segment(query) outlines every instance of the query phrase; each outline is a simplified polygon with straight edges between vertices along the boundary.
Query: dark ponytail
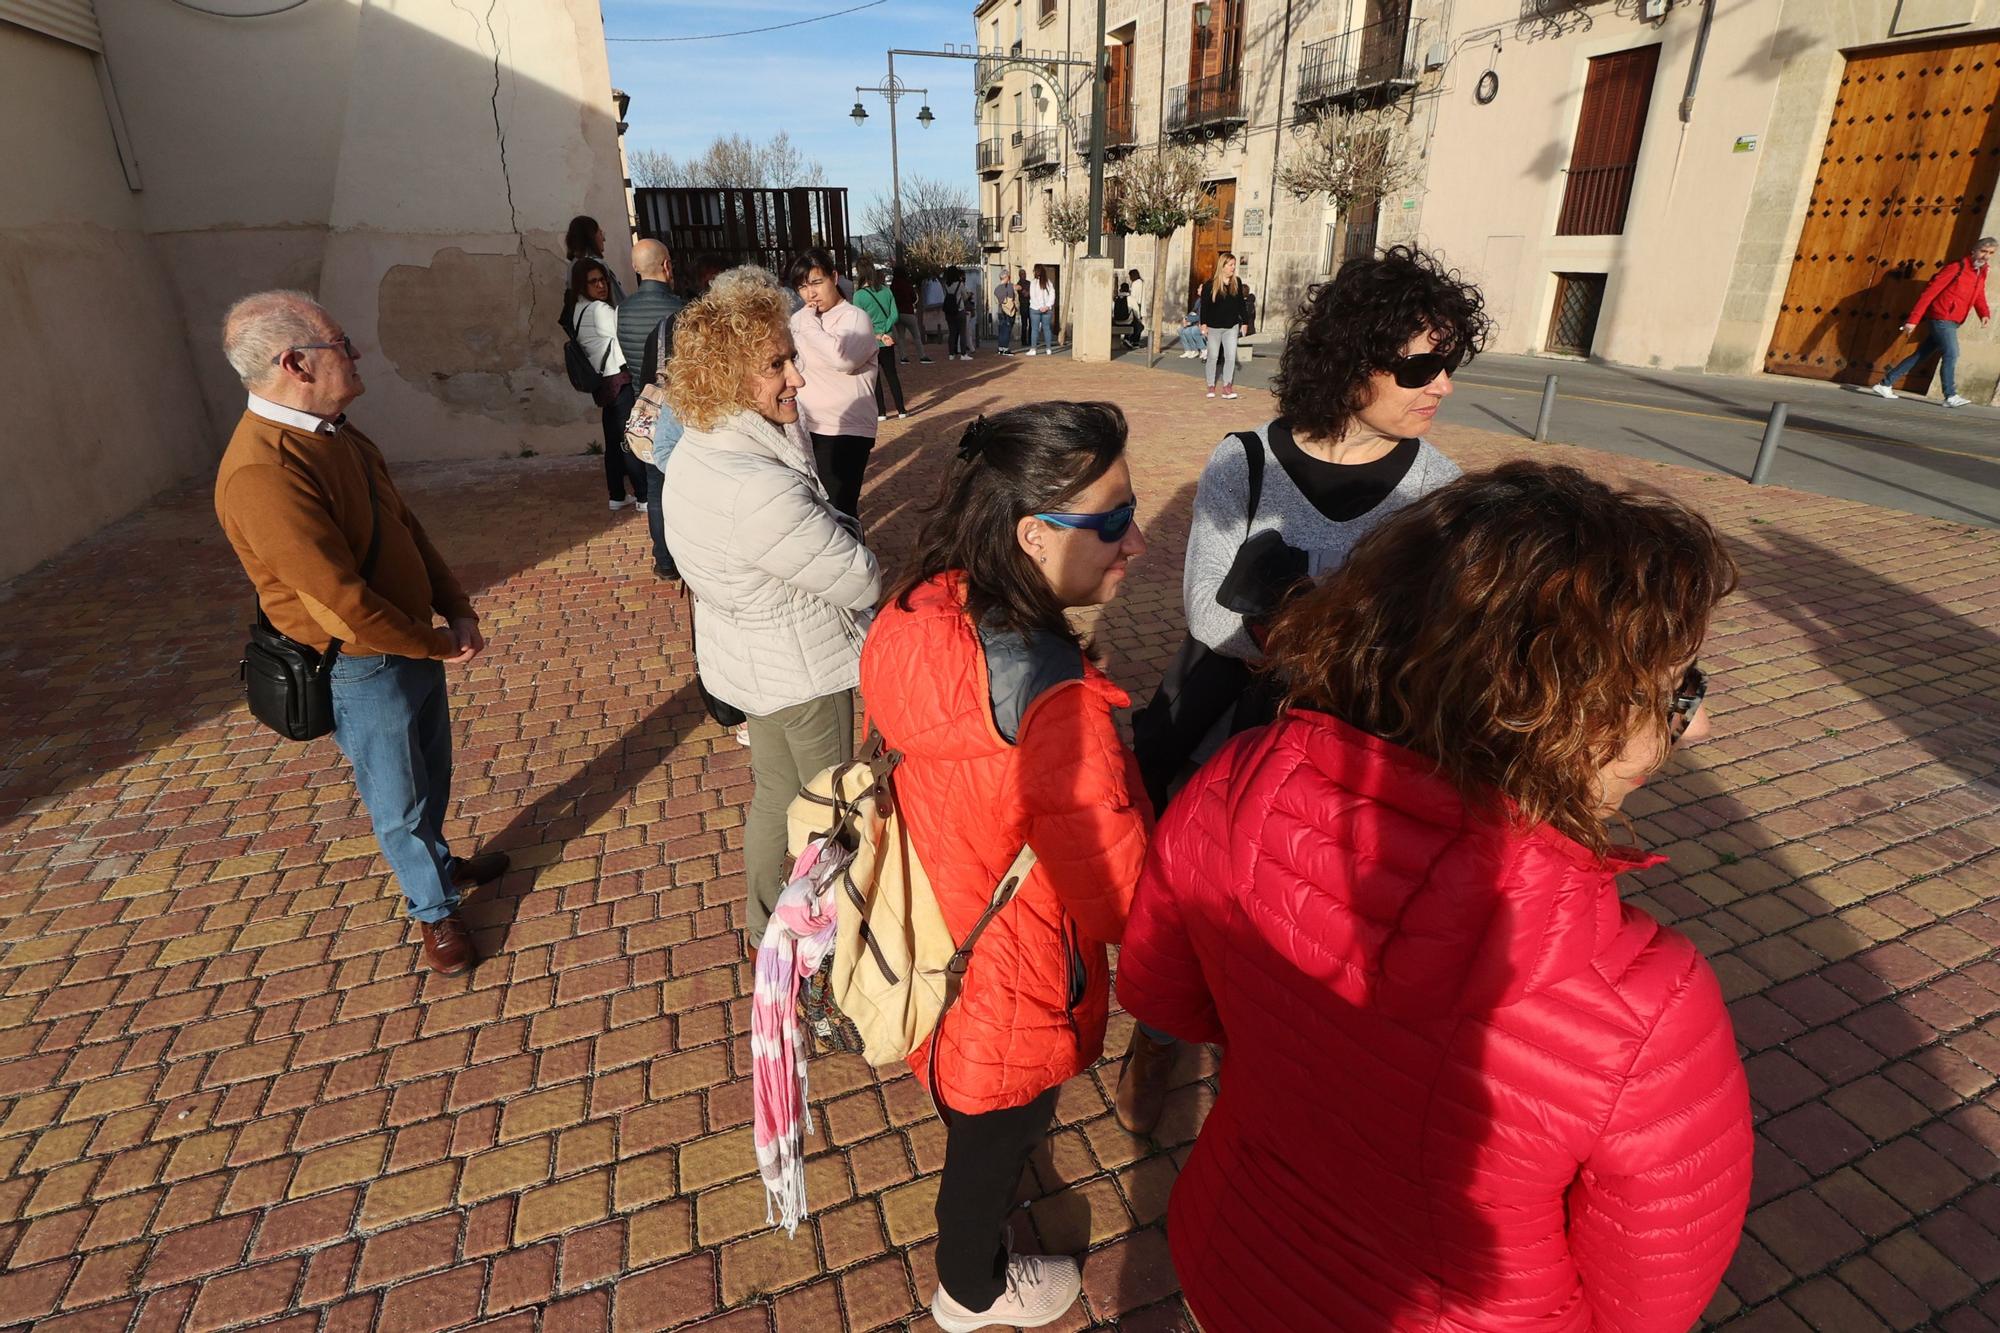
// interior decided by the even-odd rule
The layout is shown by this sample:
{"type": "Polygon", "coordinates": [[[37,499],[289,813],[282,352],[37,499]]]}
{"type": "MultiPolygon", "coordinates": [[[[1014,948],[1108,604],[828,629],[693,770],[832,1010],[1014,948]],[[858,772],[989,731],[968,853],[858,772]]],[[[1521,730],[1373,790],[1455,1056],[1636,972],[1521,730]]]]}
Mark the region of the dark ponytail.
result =
{"type": "Polygon", "coordinates": [[[1026,404],[970,423],[961,440],[956,461],[920,534],[916,567],[897,595],[897,603],[907,611],[912,590],[947,571],[964,571],[967,584],[967,611],[975,625],[996,625],[1025,635],[1043,629],[1080,644],[1061,603],[1017,539],[1019,520],[1032,514],[1055,512],[1102,477],[1124,453],[1128,427],[1120,408],[1108,402],[1026,404]]]}

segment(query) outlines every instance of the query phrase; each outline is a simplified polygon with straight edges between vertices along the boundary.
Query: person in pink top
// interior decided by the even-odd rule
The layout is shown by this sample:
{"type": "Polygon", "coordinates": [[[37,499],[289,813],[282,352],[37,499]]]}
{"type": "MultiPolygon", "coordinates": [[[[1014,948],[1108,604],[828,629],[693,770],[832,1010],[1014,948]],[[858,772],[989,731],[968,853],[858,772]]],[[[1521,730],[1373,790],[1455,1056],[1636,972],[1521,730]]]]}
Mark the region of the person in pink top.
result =
{"type": "Polygon", "coordinates": [[[1991,317],[1986,295],[1987,279],[1996,251],[2000,251],[2000,238],[1983,237],[1975,245],[1971,253],[1943,267],[1927,285],[1899,332],[1906,335],[1928,321],[1925,334],[1915,351],[1887,371],[1872,391],[1887,399],[1899,397],[1893,386],[1934,349],[1940,354],[1945,408],[1968,407],[1971,401],[1957,394],[1955,381],[1959,327],[1974,312],[1984,327],[1991,317]]]}
{"type": "Polygon", "coordinates": [[[863,477],[877,431],[875,400],[878,343],[871,319],[841,294],[835,261],[824,249],[813,248],[800,252],[789,264],[786,280],[804,302],[789,320],[805,384],[798,394],[799,419],[811,438],[816,465],[835,509],[858,520],[863,477]]]}

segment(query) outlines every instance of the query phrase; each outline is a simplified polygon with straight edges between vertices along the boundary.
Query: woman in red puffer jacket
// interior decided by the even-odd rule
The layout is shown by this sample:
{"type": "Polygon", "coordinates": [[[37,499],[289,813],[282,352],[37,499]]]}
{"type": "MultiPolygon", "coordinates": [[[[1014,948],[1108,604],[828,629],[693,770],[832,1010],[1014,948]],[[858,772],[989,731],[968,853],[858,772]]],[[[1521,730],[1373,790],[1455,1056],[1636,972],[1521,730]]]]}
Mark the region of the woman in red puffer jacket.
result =
{"type": "Polygon", "coordinates": [[[1697,654],[1713,608],[1734,587],[1734,566],[1708,523],[1669,499],[1615,492],[1574,469],[1517,463],[1451,483],[1402,511],[1361,542],[1342,569],[1281,613],[1267,644],[1290,698],[1276,723],[1236,738],[1194,777],[1161,824],[1120,953],[1119,998],[1140,1021],[1224,1047],[1219,1096],[1170,1199],[1169,1238],[1188,1302],[1207,1333],[1325,1330],[1580,1333],[1683,1333],[1708,1302],[1736,1246],[1749,1192],[1752,1142],[1746,1083],[1717,980],[1691,943],[1618,898],[1617,873],[1659,861],[1610,843],[1604,823],[1673,749],[1708,733],[1697,654]]]}
{"type": "MultiPolygon", "coordinates": [[[[911,1063],[939,1100],[948,1135],[936,1209],[938,1282],[931,1312],[945,1333],[995,1326],[1038,1327],[1060,1318],[1077,1299],[1081,1279],[1074,1259],[1013,1253],[1004,1227],[1022,1167],[1047,1132],[1059,1084],[1094,1064],[1101,1052],[1109,997],[1107,947],[1121,938],[1145,850],[1151,814],[1133,761],[1111,716],[1129,700],[1089,659],[1065,611],[1111,601],[1144,543],[1125,455],[1126,421],[1110,403],[1042,403],[980,419],[966,430],[944,500],[924,529],[915,576],[878,616],[862,649],[861,684],[871,722],[902,757],[895,788],[913,842],[955,940],[965,942],[1024,843],[1039,862],[977,940],[959,1000],[911,1063]]],[[[1139,1077],[1166,1078],[1171,1062],[1130,1063],[1139,1077]]]]}

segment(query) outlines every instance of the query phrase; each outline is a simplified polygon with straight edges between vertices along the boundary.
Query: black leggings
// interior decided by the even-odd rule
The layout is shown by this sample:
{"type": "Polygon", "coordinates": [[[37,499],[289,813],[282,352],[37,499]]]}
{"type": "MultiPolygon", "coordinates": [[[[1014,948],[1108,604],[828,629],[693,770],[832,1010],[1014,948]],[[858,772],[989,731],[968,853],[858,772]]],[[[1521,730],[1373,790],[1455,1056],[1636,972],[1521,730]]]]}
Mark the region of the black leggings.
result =
{"type": "Polygon", "coordinates": [[[875,442],[872,437],[811,433],[816,468],[828,490],[831,503],[836,510],[859,519],[858,507],[867,462],[875,442]]]}
{"type": "Polygon", "coordinates": [[[1047,1137],[1058,1090],[1051,1088],[1024,1106],[977,1114],[949,1113],[946,1152],[935,1208],[938,1230],[935,1259],[939,1283],[962,1307],[976,1312],[988,1309],[1004,1291],[1007,1257],[1003,1233],[1020,1176],[1034,1148],[1047,1137]]]}
{"type": "Polygon", "coordinates": [[[631,498],[643,504],[647,501],[648,490],[645,464],[624,448],[625,425],[636,399],[636,390],[629,383],[604,407],[601,416],[604,446],[604,467],[609,499],[614,502],[624,502],[626,482],[630,482],[631,498]]]}
{"type": "Polygon", "coordinates": [[[905,400],[896,363],[896,346],[879,347],[877,362],[879,372],[874,392],[879,417],[885,415],[884,387],[885,383],[893,397],[897,412],[906,412],[905,400]]]}

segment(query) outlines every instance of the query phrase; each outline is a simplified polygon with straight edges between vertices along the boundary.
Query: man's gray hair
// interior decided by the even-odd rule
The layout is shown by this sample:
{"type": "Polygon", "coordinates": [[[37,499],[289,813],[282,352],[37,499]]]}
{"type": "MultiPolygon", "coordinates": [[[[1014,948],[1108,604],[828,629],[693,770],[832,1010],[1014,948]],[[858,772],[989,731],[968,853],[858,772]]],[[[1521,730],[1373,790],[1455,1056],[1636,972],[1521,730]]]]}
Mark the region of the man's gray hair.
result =
{"type": "Polygon", "coordinates": [[[1986,236],[1979,239],[1975,244],[1975,249],[1989,247],[1993,247],[2000,248],[2000,239],[1993,236],[1986,236]]]}
{"type": "Polygon", "coordinates": [[[274,361],[292,346],[321,341],[332,322],[326,311],[307,293],[287,288],[254,293],[235,302],[223,318],[222,346],[225,357],[247,388],[263,383],[275,372],[274,361]]]}

